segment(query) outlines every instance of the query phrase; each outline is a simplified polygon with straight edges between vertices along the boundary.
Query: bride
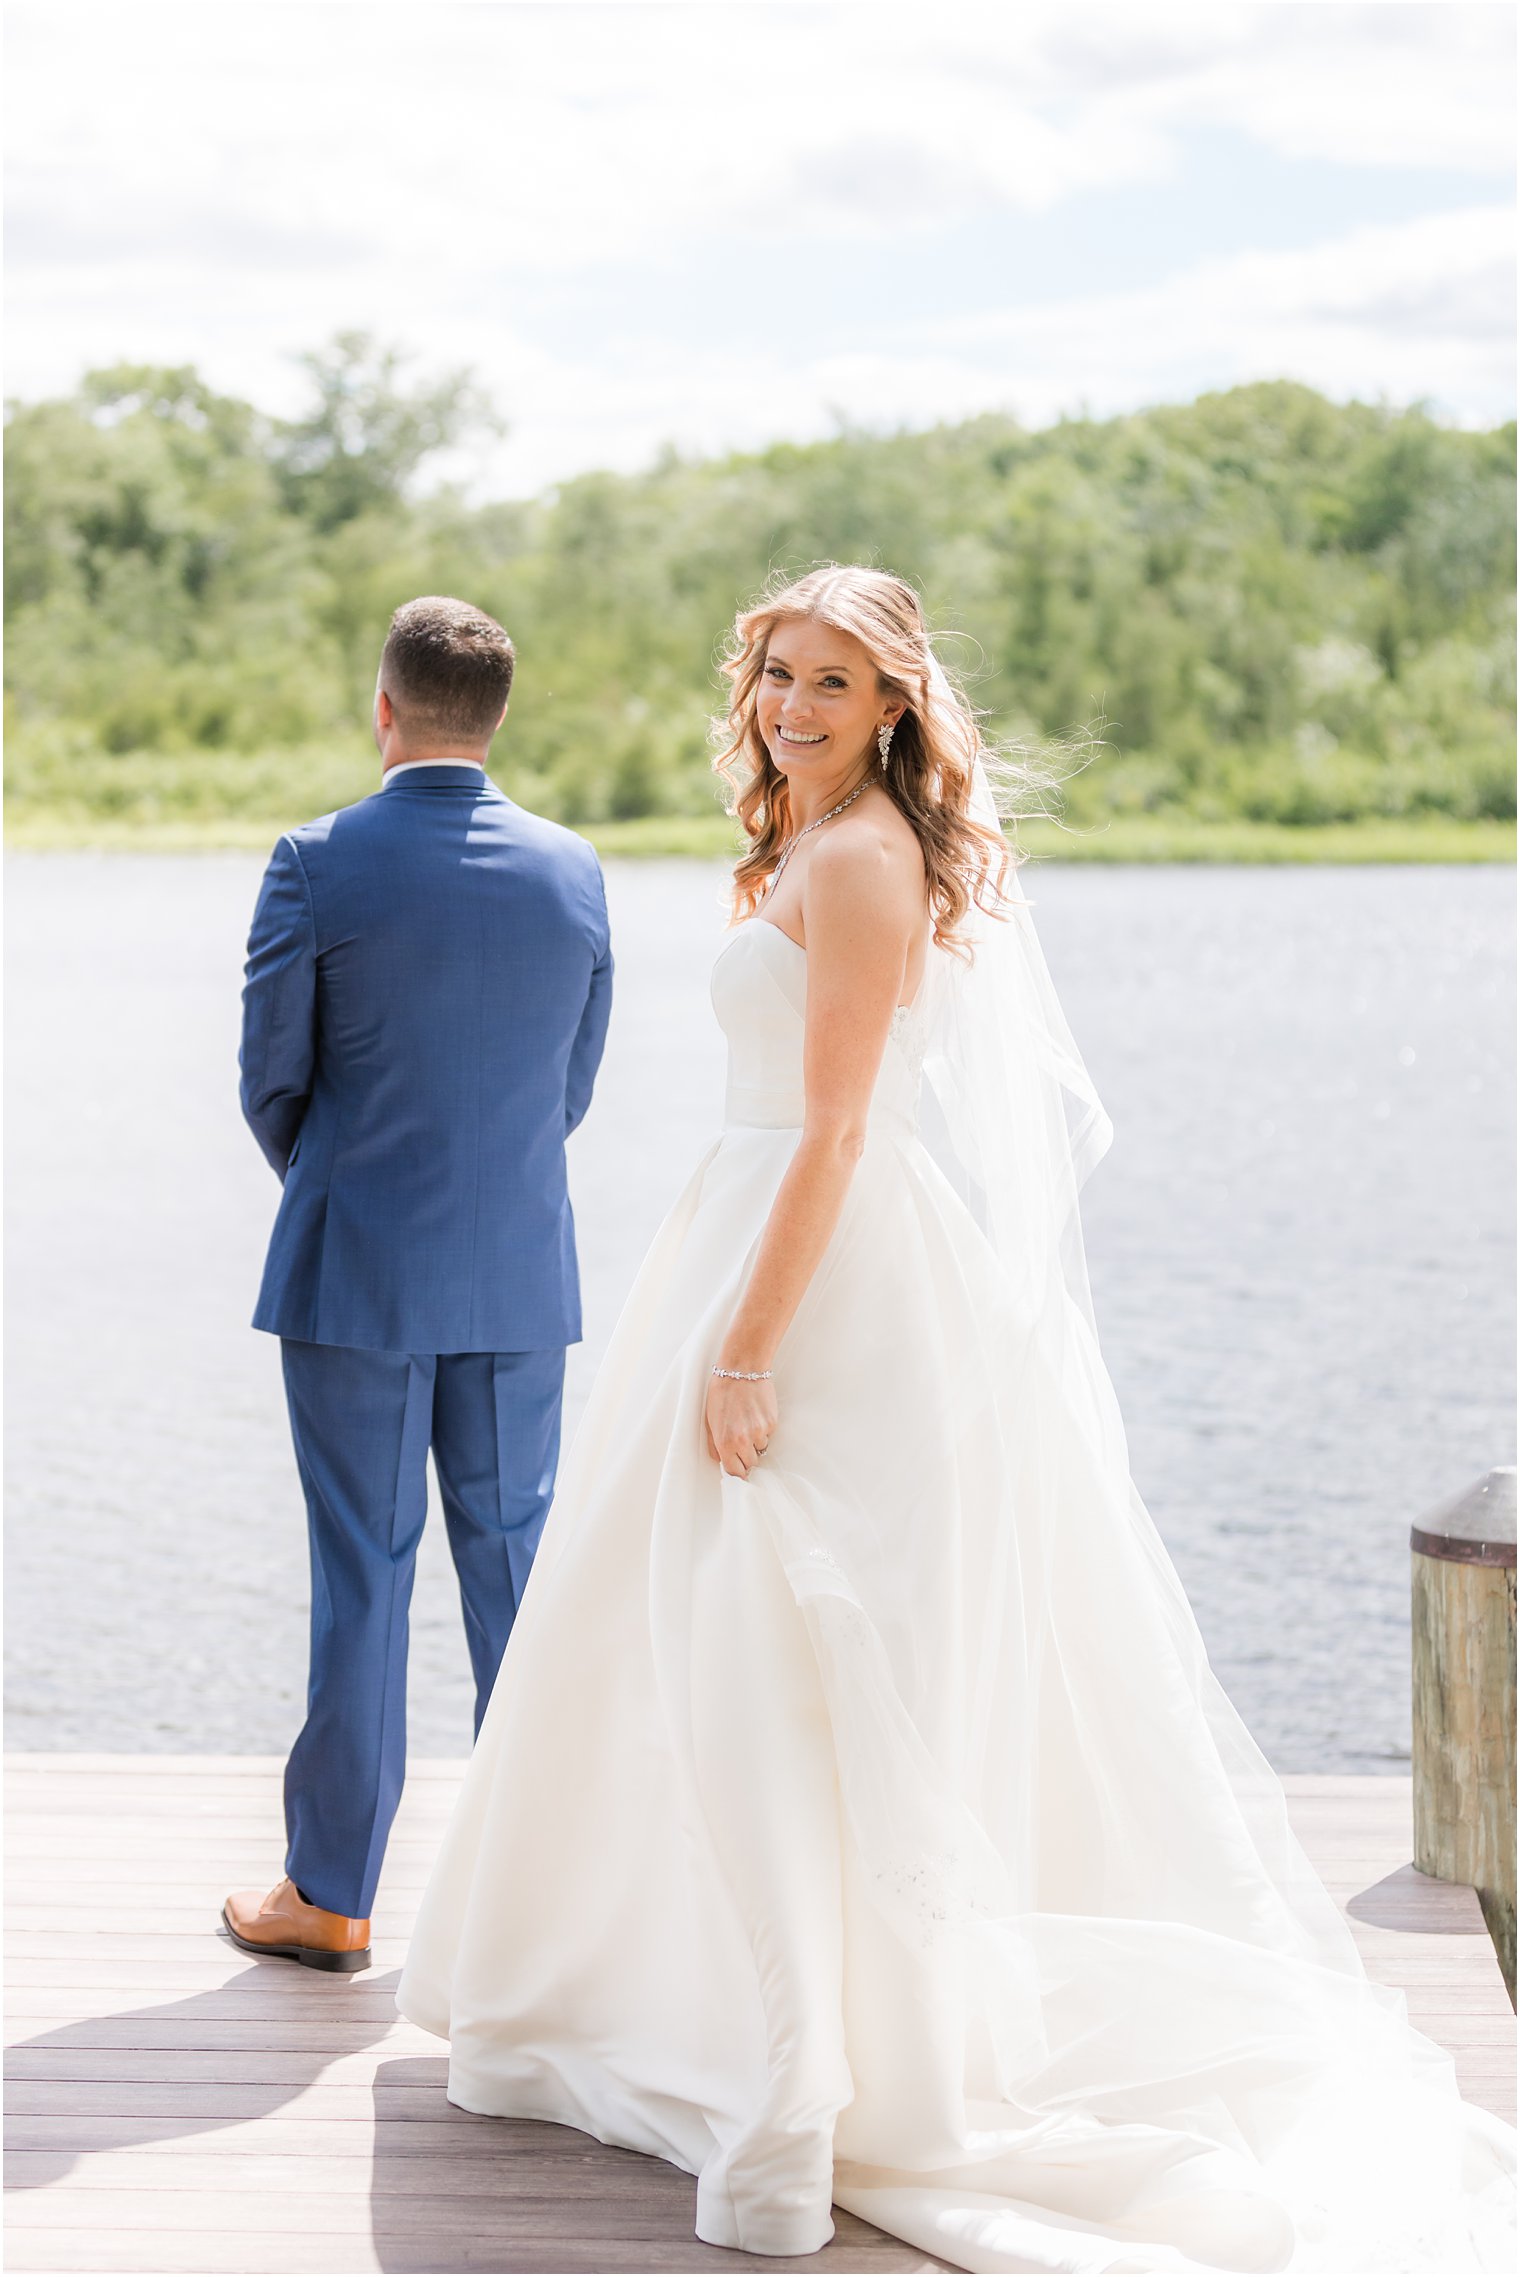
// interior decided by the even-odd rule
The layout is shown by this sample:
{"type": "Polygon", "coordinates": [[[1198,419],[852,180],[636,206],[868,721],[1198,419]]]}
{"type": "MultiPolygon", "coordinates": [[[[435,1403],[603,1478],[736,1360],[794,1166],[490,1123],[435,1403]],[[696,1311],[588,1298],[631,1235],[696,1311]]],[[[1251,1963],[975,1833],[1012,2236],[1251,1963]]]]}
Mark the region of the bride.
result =
{"type": "Polygon", "coordinates": [[[467,1779],[424,1900],[397,2000],[404,2015],[451,2042],[449,2099],[472,2111],[557,2121],[694,2173],[699,2237],[758,2255],[802,2256],[830,2239],[832,2202],[968,2271],[1441,2271],[1508,2268],[1510,2131],[1457,2100],[1450,2064],[1363,1975],[1346,1927],[1289,1832],[1281,1790],[1212,1676],[1179,1582],[1137,1496],[1086,1298],[1076,1201],[1108,1129],[1054,999],[1001,835],[977,724],[934,658],[914,591],[880,571],[827,567],[777,591],[737,621],[726,772],[749,840],[711,990],[730,1053],[723,1131],[660,1230],[622,1315],[564,1475],[467,1779]]]}

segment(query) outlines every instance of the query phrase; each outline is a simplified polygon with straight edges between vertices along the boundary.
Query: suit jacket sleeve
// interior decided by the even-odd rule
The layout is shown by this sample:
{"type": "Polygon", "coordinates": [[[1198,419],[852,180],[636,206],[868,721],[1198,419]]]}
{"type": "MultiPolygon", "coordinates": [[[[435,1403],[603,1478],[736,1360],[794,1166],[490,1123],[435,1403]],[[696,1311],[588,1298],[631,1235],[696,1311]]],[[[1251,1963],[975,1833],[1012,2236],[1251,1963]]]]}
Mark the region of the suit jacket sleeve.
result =
{"type": "Polygon", "coordinates": [[[316,1043],[316,952],[315,923],[308,881],[297,850],[289,837],[280,840],[267,868],[252,921],[245,972],[240,1070],[242,1112],[267,1158],[283,1182],[312,1091],[316,1043]]]}
{"type": "Polygon", "coordinates": [[[568,1063],[566,1086],[566,1136],[579,1126],[589,1107],[605,1044],[611,1008],[613,965],[604,886],[598,864],[597,887],[601,910],[600,944],[590,980],[586,1000],[568,1063]]]}

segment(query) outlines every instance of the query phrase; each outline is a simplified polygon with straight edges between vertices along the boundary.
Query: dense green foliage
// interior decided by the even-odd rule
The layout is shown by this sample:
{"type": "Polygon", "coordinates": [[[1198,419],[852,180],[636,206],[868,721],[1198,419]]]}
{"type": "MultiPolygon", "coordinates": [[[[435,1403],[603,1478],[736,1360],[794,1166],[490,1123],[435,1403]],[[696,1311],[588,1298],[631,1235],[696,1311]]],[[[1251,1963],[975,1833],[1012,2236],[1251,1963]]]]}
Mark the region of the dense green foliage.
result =
{"type": "Polygon", "coordinates": [[[503,619],[519,646],[519,678],[496,769],[526,803],[581,824],[712,812],[707,720],[720,701],[713,657],[734,610],[773,570],[831,557],[886,563],[919,583],[935,622],[966,634],[955,654],[998,732],[1038,743],[1101,717],[1107,743],[1066,789],[1067,815],[1080,826],[1108,816],[1312,826],[1360,819],[1512,816],[1514,431],[1453,432],[1418,411],[1337,405],[1288,382],[1243,387],[1178,407],[1030,432],[993,415],[921,434],[859,435],[693,464],[672,454],[643,476],[585,475],[532,502],[470,506],[449,490],[418,496],[418,469],[493,417],[464,374],[418,389],[364,339],[347,335],[309,362],[311,415],[283,424],[208,389],[193,372],[121,368],[92,376],[74,398],[15,407],[9,420],[7,670],[13,813],[55,806],[130,823],[223,816],[276,826],[369,787],[366,725],[377,649],[391,608],[418,591],[460,591],[503,619]]]}

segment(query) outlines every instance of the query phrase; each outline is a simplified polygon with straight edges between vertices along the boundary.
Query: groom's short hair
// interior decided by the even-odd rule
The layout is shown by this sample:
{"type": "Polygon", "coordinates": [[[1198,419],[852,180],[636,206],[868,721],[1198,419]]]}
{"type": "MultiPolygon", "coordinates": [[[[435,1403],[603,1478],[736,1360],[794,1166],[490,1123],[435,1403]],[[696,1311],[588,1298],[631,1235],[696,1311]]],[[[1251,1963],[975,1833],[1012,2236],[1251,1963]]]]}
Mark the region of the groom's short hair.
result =
{"type": "Polygon", "coordinates": [[[511,688],[515,662],[514,646],[504,628],[479,608],[458,599],[427,595],[402,604],[393,617],[381,657],[380,682],[406,733],[487,743],[497,728],[511,688]]]}

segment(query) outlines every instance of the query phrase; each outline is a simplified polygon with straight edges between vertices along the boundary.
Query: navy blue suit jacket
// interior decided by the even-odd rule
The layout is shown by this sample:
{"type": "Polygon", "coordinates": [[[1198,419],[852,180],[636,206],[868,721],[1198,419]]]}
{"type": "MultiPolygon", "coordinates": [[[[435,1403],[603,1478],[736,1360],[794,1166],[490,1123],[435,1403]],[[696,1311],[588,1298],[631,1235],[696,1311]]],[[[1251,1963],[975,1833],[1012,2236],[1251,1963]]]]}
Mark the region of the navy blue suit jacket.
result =
{"type": "Polygon", "coordinates": [[[410,1352],[541,1350],[580,1338],[579,1280],[563,1147],[587,1109],[606,1037],[612,973],[605,895],[597,856],[583,839],[516,806],[478,769],[461,763],[403,773],[365,800],[282,837],[264,877],[248,944],[241,1058],[243,1113],[284,1185],[253,1325],[304,1342],[410,1352]]]}

